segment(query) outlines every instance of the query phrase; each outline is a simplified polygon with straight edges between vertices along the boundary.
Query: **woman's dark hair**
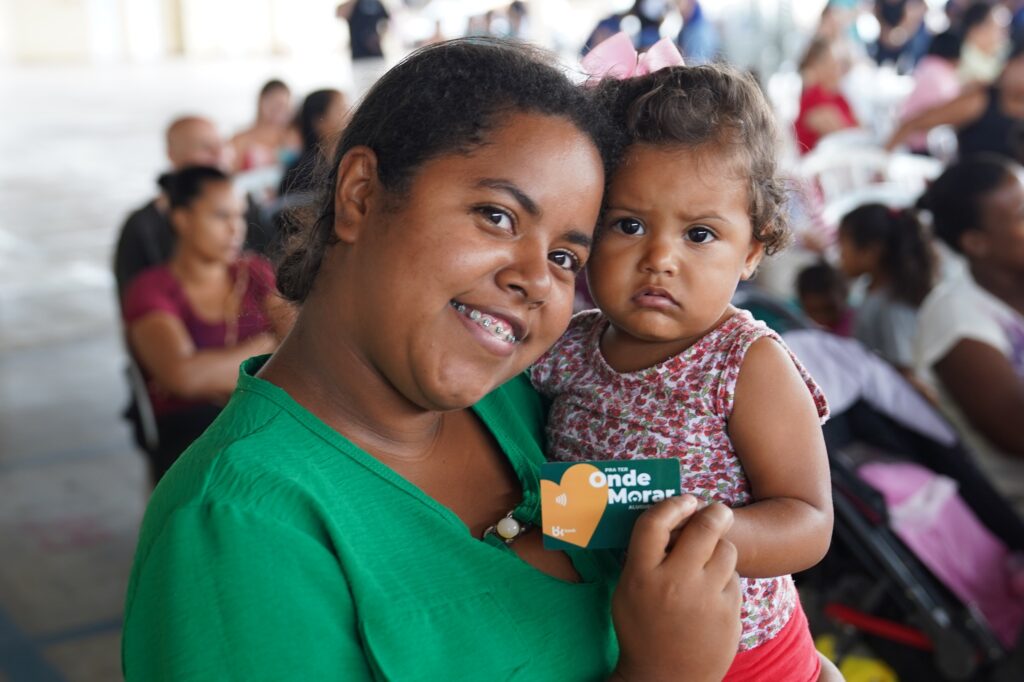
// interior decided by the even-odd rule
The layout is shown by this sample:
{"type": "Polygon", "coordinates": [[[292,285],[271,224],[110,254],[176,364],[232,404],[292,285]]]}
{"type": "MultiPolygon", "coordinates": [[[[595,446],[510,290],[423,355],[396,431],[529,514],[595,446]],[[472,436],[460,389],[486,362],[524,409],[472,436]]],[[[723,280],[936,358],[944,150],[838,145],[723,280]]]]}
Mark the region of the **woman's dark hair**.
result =
{"type": "Polygon", "coordinates": [[[986,21],[994,9],[994,5],[990,2],[980,1],[973,3],[964,10],[959,23],[959,29],[961,37],[966,37],[971,30],[986,21]]]}
{"type": "Polygon", "coordinates": [[[863,249],[875,247],[879,249],[879,266],[886,278],[892,297],[915,307],[919,306],[933,286],[937,264],[936,256],[928,234],[913,210],[892,208],[878,203],[868,203],[853,210],[840,219],[839,234],[847,238],[857,247],[863,249]]]}
{"type": "Polygon", "coordinates": [[[290,93],[290,89],[282,80],[276,79],[271,79],[264,84],[261,89],[259,95],[259,99],[261,100],[268,95],[278,90],[282,90],[290,93]]]}
{"type": "Polygon", "coordinates": [[[849,288],[847,281],[842,272],[827,262],[820,261],[803,268],[796,277],[796,290],[799,296],[819,294],[826,295],[835,295],[838,299],[846,300],[849,288]]]}
{"type": "Polygon", "coordinates": [[[302,303],[311,290],[327,248],[337,241],[334,235],[334,192],[340,160],[353,147],[364,145],[376,152],[378,178],[384,188],[400,199],[423,164],[442,155],[465,154],[488,143],[488,134],[512,114],[526,112],[566,118],[591,138],[602,154],[606,170],[614,164],[616,151],[605,113],[594,104],[587,92],[571,83],[546,52],[517,43],[493,39],[452,40],[417,50],[381,77],[360,102],[342,134],[333,159],[316,183],[320,190],[311,215],[293,215],[287,228],[290,233],[278,269],[277,284],[284,298],[302,303]]]}
{"type": "Polygon", "coordinates": [[[320,145],[322,141],[319,136],[317,129],[323,117],[335,99],[342,96],[339,90],[332,89],[322,89],[310,93],[304,100],[296,116],[296,126],[299,130],[304,150],[309,151],[320,145]]]}
{"type": "Polygon", "coordinates": [[[927,55],[935,56],[948,61],[959,61],[962,43],[961,36],[956,32],[952,30],[948,30],[933,37],[927,50],[927,55]]]}
{"type": "Polygon", "coordinates": [[[158,183],[169,200],[170,210],[190,207],[194,201],[202,195],[208,184],[219,182],[230,182],[230,177],[222,171],[214,167],[202,166],[190,166],[177,171],[164,174],[159,177],[158,183]]]}
{"type": "Polygon", "coordinates": [[[982,228],[982,210],[984,199],[1015,174],[1016,166],[1010,159],[993,154],[980,154],[950,165],[929,187],[918,201],[918,207],[931,212],[934,233],[955,251],[962,252],[961,241],[963,234],[968,231],[982,228]]]}
{"type": "Polygon", "coordinates": [[[743,159],[745,176],[749,178],[749,213],[755,238],[763,244],[766,255],[771,255],[785,246],[789,238],[789,226],[785,211],[786,187],[779,175],[776,159],[778,137],[775,118],[755,79],[728,66],[716,65],[664,68],[645,76],[621,80],[604,80],[597,86],[597,96],[611,114],[616,127],[625,137],[620,144],[649,144],[691,150],[709,148],[743,159]]]}

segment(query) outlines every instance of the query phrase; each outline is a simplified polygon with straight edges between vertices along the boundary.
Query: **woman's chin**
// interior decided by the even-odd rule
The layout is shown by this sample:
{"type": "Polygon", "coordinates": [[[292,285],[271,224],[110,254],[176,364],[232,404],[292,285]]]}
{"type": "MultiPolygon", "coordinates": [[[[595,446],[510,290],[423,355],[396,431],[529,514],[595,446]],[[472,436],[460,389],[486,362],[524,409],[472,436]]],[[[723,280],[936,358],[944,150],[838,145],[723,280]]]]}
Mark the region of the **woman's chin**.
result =
{"type": "Polygon", "coordinates": [[[484,376],[477,372],[458,372],[439,377],[432,387],[422,387],[425,400],[429,409],[440,411],[449,411],[463,409],[473,406],[517,373],[497,372],[484,376]]]}

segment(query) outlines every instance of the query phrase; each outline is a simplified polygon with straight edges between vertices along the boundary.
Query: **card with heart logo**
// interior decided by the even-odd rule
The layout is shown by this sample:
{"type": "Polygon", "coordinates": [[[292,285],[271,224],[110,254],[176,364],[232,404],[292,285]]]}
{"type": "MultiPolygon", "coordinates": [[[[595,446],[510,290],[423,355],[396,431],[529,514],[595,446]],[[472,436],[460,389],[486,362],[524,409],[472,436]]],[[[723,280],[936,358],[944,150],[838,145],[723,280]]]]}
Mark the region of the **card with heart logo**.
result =
{"type": "Polygon", "coordinates": [[[680,468],[679,459],[665,459],[563,462],[547,462],[541,465],[541,510],[544,547],[550,549],[587,548],[625,548],[628,544],[633,525],[640,514],[657,502],[680,494],[680,468]]]}

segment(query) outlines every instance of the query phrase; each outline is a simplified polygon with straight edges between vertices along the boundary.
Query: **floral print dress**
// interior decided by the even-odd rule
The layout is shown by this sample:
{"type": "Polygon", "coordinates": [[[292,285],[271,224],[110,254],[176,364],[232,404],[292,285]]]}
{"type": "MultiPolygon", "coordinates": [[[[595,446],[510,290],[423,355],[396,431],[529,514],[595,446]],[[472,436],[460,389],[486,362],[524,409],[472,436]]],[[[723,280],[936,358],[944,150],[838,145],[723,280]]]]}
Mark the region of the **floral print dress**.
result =
{"type": "MultiPolygon", "coordinates": [[[[564,336],[529,370],[535,388],[553,401],[547,424],[548,457],[561,461],[664,458],[680,458],[682,491],[738,508],[753,502],[747,478],[726,431],[733,408],[736,384],[745,354],[755,341],[767,337],[786,347],[776,333],[742,309],[687,349],[657,365],[637,372],[620,373],[609,367],[600,350],[600,340],[609,323],[598,310],[576,314],[564,336]]],[[[740,651],[751,649],[773,638],[790,618],[798,597],[790,575],[764,579],[740,579],[744,594],[740,651]]],[[[829,412],[824,395],[797,358],[789,353],[812,395],[823,423],[829,412]]]]}

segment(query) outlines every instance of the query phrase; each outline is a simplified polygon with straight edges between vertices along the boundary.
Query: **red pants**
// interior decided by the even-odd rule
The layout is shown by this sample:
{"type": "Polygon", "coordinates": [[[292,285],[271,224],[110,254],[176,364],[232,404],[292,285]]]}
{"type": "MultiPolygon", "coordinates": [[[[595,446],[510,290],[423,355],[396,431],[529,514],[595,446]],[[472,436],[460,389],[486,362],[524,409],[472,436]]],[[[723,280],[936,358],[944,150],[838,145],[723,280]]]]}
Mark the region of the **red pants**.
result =
{"type": "Polygon", "coordinates": [[[820,661],[810,633],[806,616],[798,600],[794,611],[787,623],[774,638],[755,648],[738,653],[722,682],[816,682],[820,674],[820,661]]]}

